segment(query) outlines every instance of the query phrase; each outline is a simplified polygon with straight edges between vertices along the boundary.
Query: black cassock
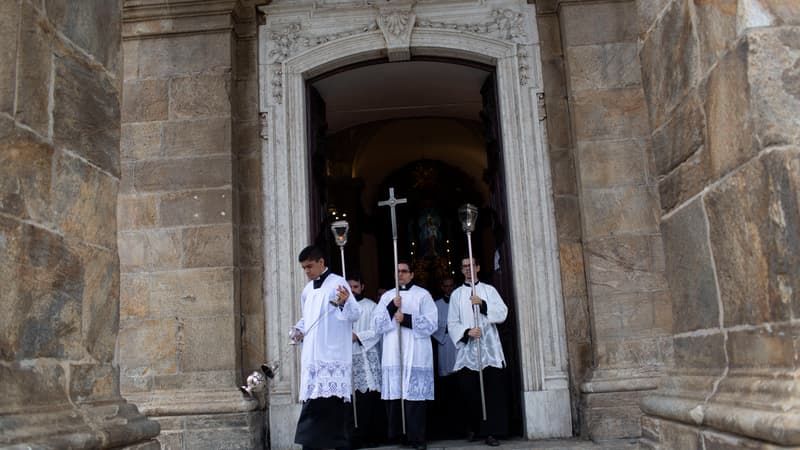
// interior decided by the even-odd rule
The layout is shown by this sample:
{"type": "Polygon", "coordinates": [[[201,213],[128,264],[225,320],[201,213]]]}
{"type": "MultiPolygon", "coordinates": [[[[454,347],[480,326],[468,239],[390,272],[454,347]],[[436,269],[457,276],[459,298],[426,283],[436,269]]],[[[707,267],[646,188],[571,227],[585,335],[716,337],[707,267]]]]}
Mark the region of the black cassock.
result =
{"type": "Polygon", "coordinates": [[[304,449],[331,449],[348,448],[349,444],[348,427],[348,414],[349,408],[342,398],[337,397],[311,399],[304,402],[298,422],[295,437],[295,443],[302,445],[304,449]]]}

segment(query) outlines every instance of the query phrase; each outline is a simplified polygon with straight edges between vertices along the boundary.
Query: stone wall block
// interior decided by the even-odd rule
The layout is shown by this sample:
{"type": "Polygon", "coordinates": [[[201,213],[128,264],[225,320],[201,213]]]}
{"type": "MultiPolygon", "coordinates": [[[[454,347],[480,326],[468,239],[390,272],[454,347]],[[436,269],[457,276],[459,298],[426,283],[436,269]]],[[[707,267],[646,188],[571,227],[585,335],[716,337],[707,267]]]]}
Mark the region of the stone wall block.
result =
{"type": "Polygon", "coordinates": [[[652,249],[649,236],[631,236],[618,236],[586,242],[584,246],[591,289],[593,296],[609,296],[615,294],[638,292],[652,292],[665,290],[666,280],[663,272],[656,270],[652,265],[652,249]]]}
{"type": "Polygon", "coordinates": [[[117,89],[105,72],[100,71],[69,55],[56,55],[55,62],[53,129],[54,143],[78,154],[116,177],[120,176],[120,128],[119,124],[120,110],[117,89]]]}
{"type": "Polygon", "coordinates": [[[232,226],[228,224],[207,226],[183,229],[183,268],[207,267],[226,267],[234,265],[234,248],[235,243],[232,226]]]}
{"type": "Polygon", "coordinates": [[[161,374],[177,372],[177,355],[183,344],[179,342],[180,322],[174,318],[159,320],[150,320],[131,322],[122,322],[119,333],[119,349],[120,367],[125,368],[124,376],[143,375],[153,372],[161,374]]]}
{"type": "Polygon", "coordinates": [[[665,175],[686,160],[706,144],[706,121],[702,106],[698,103],[698,96],[691,95],[681,102],[662,126],[653,132],[652,147],[655,163],[655,168],[658,175],[665,175]]]}
{"type": "Polygon", "coordinates": [[[689,6],[693,12],[697,32],[702,73],[706,73],[722,54],[732,46],[737,36],[737,21],[739,10],[737,0],[725,0],[718,2],[689,2],[689,6]]]}
{"type": "Polygon", "coordinates": [[[706,217],[701,198],[697,198],[661,222],[661,229],[665,244],[666,272],[672,294],[673,307],[672,311],[674,327],[676,333],[719,327],[719,296],[706,223],[706,217]]]}
{"type": "Polygon", "coordinates": [[[773,325],[768,328],[749,330],[728,331],[728,353],[731,369],[750,369],[793,372],[798,368],[797,359],[800,355],[795,342],[799,334],[800,326],[782,325],[773,325]]]}
{"type": "Polygon", "coordinates": [[[149,276],[140,274],[130,273],[122,273],[120,280],[120,319],[124,321],[130,319],[141,319],[149,317],[150,313],[150,301],[149,276]]]}
{"type": "Polygon", "coordinates": [[[260,370],[260,367],[266,357],[266,345],[265,336],[266,331],[263,314],[243,314],[244,328],[242,332],[242,375],[245,380],[247,376],[254,371],[260,370]]]}
{"type": "Polygon", "coordinates": [[[20,32],[18,54],[25,56],[19,59],[16,76],[17,80],[17,98],[16,119],[42,136],[50,136],[50,95],[51,75],[53,60],[52,45],[52,33],[47,24],[39,14],[29,3],[23,2],[21,8],[20,32]]]}
{"type": "Polygon", "coordinates": [[[563,241],[559,243],[559,252],[561,271],[562,285],[562,289],[564,297],[581,297],[587,295],[586,288],[586,279],[584,263],[583,245],[579,242],[565,242],[563,241]]]}
{"type": "Polygon", "coordinates": [[[642,69],[642,82],[646,95],[646,99],[649,110],[651,126],[655,129],[661,126],[670,115],[671,110],[681,101],[689,90],[697,84],[700,71],[699,62],[699,46],[694,33],[687,1],[673,1],[668,4],[661,17],[646,36],[640,50],[640,58],[642,69]],[[671,70],[663,70],[666,66],[671,70]]]}
{"type": "Polygon", "coordinates": [[[233,198],[231,189],[212,189],[214,190],[184,191],[165,194],[161,197],[160,206],[160,225],[165,226],[200,225],[219,223],[230,223],[233,219],[233,198]]]}
{"type": "Polygon", "coordinates": [[[140,161],[135,164],[134,173],[134,185],[136,190],[140,192],[169,191],[204,188],[214,188],[232,185],[232,162],[230,156],[217,156],[213,157],[150,161],[140,161]]]}
{"type": "Polygon", "coordinates": [[[583,206],[585,238],[603,237],[615,234],[628,233],[650,233],[657,232],[659,212],[658,201],[653,188],[646,186],[624,186],[608,189],[585,189],[583,193],[584,197],[583,206]]]}
{"type": "Polygon", "coordinates": [[[636,1],[637,9],[637,14],[639,21],[639,35],[643,41],[647,32],[651,27],[663,9],[672,0],[649,0],[645,1],[636,1]]]}
{"type": "Polygon", "coordinates": [[[123,86],[122,106],[121,111],[122,117],[122,121],[126,123],[155,121],[166,120],[169,118],[169,100],[168,81],[161,79],[145,79],[147,80],[130,81],[126,81],[123,86]]]}
{"type": "Polygon", "coordinates": [[[142,245],[143,239],[143,233],[139,232],[119,232],[117,244],[120,258],[120,270],[124,273],[145,271],[147,267],[146,248],[142,245]]]}
{"type": "Polygon", "coordinates": [[[725,326],[790,320],[793,309],[797,309],[795,298],[800,289],[800,276],[796,275],[800,263],[800,228],[800,164],[800,150],[796,147],[764,153],[760,158],[749,162],[709,191],[706,197],[706,206],[709,222],[711,244],[724,306],[725,326]]]}
{"type": "Polygon", "coordinates": [[[120,231],[132,230],[155,227],[158,223],[157,204],[157,196],[153,195],[142,195],[138,196],[128,195],[121,195],[118,197],[117,212],[117,224],[120,231]]]}
{"type": "Polygon", "coordinates": [[[81,334],[84,291],[87,287],[83,278],[84,264],[74,248],[60,236],[41,228],[2,218],[0,222],[0,233],[3,250],[0,254],[3,269],[0,273],[0,283],[3,287],[0,297],[6,311],[0,320],[0,353],[6,359],[22,359],[45,358],[80,359],[84,356],[81,334]]]}
{"type": "Polygon", "coordinates": [[[179,78],[170,79],[170,104],[169,113],[171,119],[187,119],[205,117],[231,116],[231,88],[229,75],[197,75],[179,78]]]}
{"type": "Polygon", "coordinates": [[[697,152],[690,156],[675,169],[661,178],[658,184],[659,197],[662,212],[670,211],[686,202],[705,188],[713,176],[709,152],[705,147],[701,147],[697,152]]]}
{"type": "Polygon", "coordinates": [[[687,450],[701,450],[705,449],[701,441],[701,435],[698,429],[671,421],[648,418],[654,420],[658,423],[659,435],[658,433],[659,441],[664,448],[687,450]]]}
{"type": "Polygon", "coordinates": [[[257,79],[258,45],[257,39],[237,39],[235,45],[236,50],[235,61],[236,59],[235,71],[237,80],[252,79],[257,79]]]}
{"type": "Polygon", "coordinates": [[[212,118],[212,119],[169,121],[164,124],[164,152],[166,157],[174,157],[197,156],[217,154],[231,154],[231,121],[227,118],[212,118]]]}
{"type": "Polygon", "coordinates": [[[6,63],[0,65],[0,113],[5,113],[13,116],[14,98],[16,86],[16,67],[21,7],[19,2],[0,2],[0,42],[5,43],[0,50],[0,61],[5,61],[6,63]]]}
{"type": "MultiPolygon", "coordinates": [[[[725,357],[725,341],[723,333],[714,333],[695,336],[677,336],[673,338],[674,350],[674,363],[675,367],[683,369],[696,369],[707,375],[717,375],[722,373],[727,364],[725,357]]],[[[710,385],[706,388],[711,389],[710,385]]]]}
{"type": "Polygon", "coordinates": [[[625,140],[603,141],[584,141],[578,142],[578,153],[580,160],[580,175],[582,188],[607,188],[617,186],[646,184],[647,141],[642,139],[627,139],[625,140]]]}
{"type": "Polygon", "coordinates": [[[238,80],[234,81],[234,92],[235,110],[233,116],[240,120],[246,120],[258,117],[259,110],[258,101],[258,79],[249,79],[247,80],[238,80]]]}
{"type": "Polygon", "coordinates": [[[188,270],[173,272],[163,272],[151,274],[150,292],[150,313],[153,318],[166,318],[178,316],[185,317],[199,317],[222,316],[229,314],[233,311],[234,296],[234,273],[232,269],[210,269],[206,270],[188,270]]]}
{"type": "Polygon", "coordinates": [[[641,88],[622,88],[592,91],[583,91],[573,97],[574,107],[574,124],[576,138],[580,141],[587,140],[616,139],[649,136],[650,130],[647,120],[646,106],[641,88]]]}
{"type": "Polygon", "coordinates": [[[139,49],[140,40],[122,40],[121,47],[123,56],[122,61],[122,80],[127,81],[140,78],[138,69],[139,49]]]}
{"type": "Polygon", "coordinates": [[[554,197],[557,232],[559,240],[575,241],[579,240],[581,236],[580,221],[580,209],[578,200],[575,196],[567,195],[560,195],[554,197]]]}
{"type": "Polygon", "coordinates": [[[263,253],[262,232],[260,228],[240,228],[239,232],[240,244],[239,264],[243,266],[261,266],[263,259],[263,253]]]}
{"type": "Polygon", "coordinates": [[[539,35],[541,56],[543,60],[562,56],[560,28],[559,21],[557,15],[540,15],[536,17],[538,31],[539,35]]]}
{"type": "Polygon", "coordinates": [[[116,343],[116,332],[119,327],[119,302],[120,280],[118,255],[115,249],[107,250],[89,246],[82,246],[77,249],[82,262],[82,283],[84,287],[82,303],[83,309],[82,333],[83,343],[87,352],[95,361],[105,364],[112,364],[116,343]]]}
{"type": "MultiPolygon", "coordinates": [[[[796,25],[800,24],[800,6],[796,2],[780,0],[758,0],[759,6],[764,10],[768,11],[777,25],[796,25]]],[[[753,14],[757,12],[751,10],[750,13],[753,14]]]]}
{"type": "MultiPolygon", "coordinates": [[[[232,40],[228,32],[185,35],[181,36],[167,36],[162,38],[144,39],[138,41],[135,73],[141,78],[164,78],[178,76],[189,73],[200,73],[205,72],[218,73],[230,70],[232,40]]],[[[129,71],[134,72],[133,67],[129,71]]]]}
{"type": "Polygon", "coordinates": [[[258,121],[251,121],[245,122],[239,121],[235,123],[232,139],[232,145],[235,153],[241,156],[251,155],[260,157],[262,139],[259,134],[261,129],[258,121]]]}
{"type": "Polygon", "coordinates": [[[238,352],[234,337],[238,332],[238,316],[227,315],[223,317],[189,318],[181,319],[183,323],[183,348],[178,356],[180,367],[182,372],[201,371],[208,371],[218,369],[230,369],[235,367],[238,352]]]}
{"type": "Polygon", "coordinates": [[[589,332],[590,325],[587,301],[586,297],[565,297],[564,298],[565,307],[566,331],[568,339],[577,342],[588,342],[590,337],[589,332]]]}
{"type": "Polygon", "coordinates": [[[79,2],[65,2],[58,0],[45,0],[44,4],[48,17],[58,31],[62,33],[73,43],[85,51],[102,64],[110,72],[115,74],[120,70],[121,48],[121,38],[120,29],[122,16],[121,11],[121,1],[96,0],[83,0],[79,2]]]}
{"type": "Polygon", "coordinates": [[[570,81],[570,90],[575,91],[633,87],[641,84],[641,70],[638,58],[638,47],[636,41],[619,42],[599,45],[586,45],[574,47],[567,47],[566,52],[570,81]]]}
{"type": "Polygon", "coordinates": [[[239,202],[241,214],[239,222],[242,227],[250,226],[259,227],[263,221],[263,197],[261,192],[257,191],[251,192],[239,192],[239,202]]]}
{"type": "MultiPolygon", "coordinates": [[[[67,394],[67,376],[62,365],[52,360],[41,360],[34,364],[30,364],[23,366],[18,362],[9,363],[0,365],[0,377],[3,381],[0,385],[0,396],[3,400],[4,411],[13,412],[14,409],[27,410],[35,406],[51,405],[68,401],[67,394]],[[13,405],[11,411],[5,410],[13,405]]],[[[4,416],[0,416],[0,428],[10,430],[4,422],[4,416]]]]}
{"type": "Polygon", "coordinates": [[[142,122],[138,123],[123,124],[121,128],[121,136],[120,151],[122,160],[139,160],[163,157],[162,140],[162,134],[163,122],[142,122]]]}
{"type": "Polygon", "coordinates": [[[53,171],[53,185],[52,203],[57,227],[66,235],[109,249],[116,248],[116,217],[118,180],[73,156],[59,151],[55,156],[53,171]]]}
{"type": "MultiPolygon", "coordinates": [[[[161,390],[217,390],[222,386],[232,387],[238,385],[241,381],[241,373],[231,367],[225,370],[208,370],[198,369],[195,371],[188,371],[183,367],[179,373],[171,374],[155,374],[153,378],[153,383],[154,389],[161,390]]],[[[217,351],[223,351],[227,352],[229,350],[219,350],[222,341],[215,342],[217,351]]],[[[185,333],[181,331],[182,346],[186,341],[185,333]]],[[[186,326],[183,320],[179,319],[182,328],[186,326]]],[[[229,339],[231,343],[230,347],[234,348],[233,340],[229,339]]],[[[181,352],[185,352],[185,347],[181,347],[181,352]]],[[[198,352],[203,352],[204,350],[198,348],[198,352]]],[[[212,347],[207,347],[206,353],[212,347]]],[[[215,336],[220,337],[216,333],[215,336]]],[[[227,340],[230,336],[226,336],[227,340]]]]}
{"type": "Polygon", "coordinates": [[[95,402],[106,400],[112,400],[119,397],[119,377],[118,368],[109,363],[101,365],[95,364],[70,364],[69,369],[70,373],[69,382],[69,396],[71,400],[76,403],[95,402]]]}
{"type": "Polygon", "coordinates": [[[656,296],[652,293],[628,293],[618,294],[603,298],[595,296],[593,300],[593,314],[595,330],[598,337],[630,337],[649,336],[654,334],[655,317],[654,302],[656,296]]]}
{"type": "Polygon", "coordinates": [[[635,2],[614,2],[610,3],[578,3],[561,5],[561,31],[565,47],[593,44],[613,43],[626,41],[635,42],[637,35],[637,16],[635,2]]]}
{"type": "Polygon", "coordinates": [[[584,400],[584,407],[587,432],[592,439],[599,440],[635,437],[641,435],[641,411],[638,406],[644,391],[628,392],[596,393],[586,394],[584,400]]]}
{"type": "MultiPolygon", "coordinates": [[[[569,125],[570,121],[570,117],[569,106],[564,94],[554,96],[550,96],[546,92],[545,97],[545,104],[547,115],[547,120],[548,142],[551,146],[558,146],[564,148],[568,148],[571,146],[570,129],[569,125]]],[[[545,87],[549,82],[545,73],[545,87]]],[[[544,64],[545,72],[547,72],[547,64],[544,64]]],[[[564,83],[561,78],[558,83],[564,83]]]]}
{"type": "Polygon", "coordinates": [[[180,267],[181,257],[181,231],[177,229],[147,229],[149,230],[120,232],[118,242],[121,267],[121,272],[138,272],[176,269],[180,267]]]}
{"type": "Polygon", "coordinates": [[[54,152],[51,146],[39,144],[29,140],[15,139],[0,144],[0,212],[22,220],[30,220],[45,224],[53,224],[53,211],[51,207],[52,163],[54,152]]]}
{"type": "Polygon", "coordinates": [[[551,173],[553,185],[553,195],[577,195],[577,189],[575,171],[575,167],[572,154],[568,149],[554,149],[551,145],[550,159],[551,173]]]}

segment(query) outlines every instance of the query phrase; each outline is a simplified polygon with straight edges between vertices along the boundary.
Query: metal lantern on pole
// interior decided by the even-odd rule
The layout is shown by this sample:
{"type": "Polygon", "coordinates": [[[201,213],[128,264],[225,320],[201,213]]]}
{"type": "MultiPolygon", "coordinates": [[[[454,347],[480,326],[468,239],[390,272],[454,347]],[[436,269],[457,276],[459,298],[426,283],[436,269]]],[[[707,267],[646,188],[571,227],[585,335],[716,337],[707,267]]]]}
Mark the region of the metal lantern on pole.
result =
{"type": "MultiPolygon", "coordinates": [[[[339,247],[340,251],[341,259],[342,277],[346,279],[345,259],[344,248],[348,240],[349,224],[346,220],[339,220],[331,223],[331,230],[333,234],[336,245],[339,247]]],[[[353,413],[354,419],[354,424],[355,428],[358,428],[358,423],[356,401],[355,392],[352,392],[353,413]]]]}
{"type": "MultiPolygon", "coordinates": [[[[466,234],[467,238],[471,287],[471,295],[475,296],[475,273],[474,269],[471,237],[471,233],[474,231],[478,215],[478,209],[474,205],[467,203],[460,207],[458,210],[459,219],[462,225],[462,229],[466,234]]],[[[484,385],[482,367],[482,356],[481,341],[479,337],[476,341],[481,401],[483,421],[487,419],[485,401],[484,385]]],[[[474,324],[475,329],[479,326],[479,310],[478,305],[472,304],[474,324]]]]}

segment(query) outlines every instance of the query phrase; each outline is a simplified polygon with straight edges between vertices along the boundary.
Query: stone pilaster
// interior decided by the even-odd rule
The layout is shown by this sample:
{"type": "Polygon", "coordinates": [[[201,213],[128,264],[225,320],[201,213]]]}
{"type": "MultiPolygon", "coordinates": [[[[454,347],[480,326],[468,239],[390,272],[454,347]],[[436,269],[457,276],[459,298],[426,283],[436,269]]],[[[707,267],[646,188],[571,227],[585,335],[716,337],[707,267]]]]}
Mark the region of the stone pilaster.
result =
{"type": "Polygon", "coordinates": [[[797,302],[800,285],[798,228],[800,224],[800,142],[798,115],[800,108],[800,11],[788,3],[759,0],[746,2],[706,3],[675,1],[639,2],[642,74],[649,111],[661,202],[667,278],[673,294],[673,324],[674,360],[661,389],[643,399],[644,448],[796,448],[800,443],[800,396],[797,391],[798,347],[797,302]]]}
{"type": "Polygon", "coordinates": [[[0,446],[19,448],[157,448],[158,424],[145,418],[135,407],[120,396],[119,371],[114,355],[119,321],[120,276],[115,215],[120,178],[120,90],[121,84],[120,1],[68,2],[49,0],[0,2],[0,138],[0,308],[0,446]]]}
{"type": "Polygon", "coordinates": [[[671,341],[667,338],[670,328],[670,300],[664,275],[664,261],[658,223],[659,202],[651,166],[649,128],[637,54],[635,2],[563,1],[558,5],[569,99],[575,160],[578,184],[581,228],[591,323],[594,367],[581,385],[583,426],[581,431],[594,439],[634,437],[640,434],[640,411],[636,406],[644,393],[655,388],[666,361],[671,355],[671,341]]]}
{"type": "MultiPolygon", "coordinates": [[[[255,107],[248,108],[248,81],[239,67],[247,67],[237,55],[240,46],[237,38],[247,27],[248,18],[254,28],[255,6],[233,0],[229,1],[150,2],[128,1],[123,12],[124,80],[122,114],[122,184],[119,207],[122,290],[120,354],[122,391],[139,401],[144,413],[162,423],[160,441],[164,447],[210,448],[258,448],[263,441],[263,416],[255,401],[244,398],[237,388],[242,379],[242,354],[241,263],[251,252],[252,232],[240,229],[238,146],[244,144],[237,130],[256,121],[255,107]],[[240,242],[249,243],[241,251],[240,242]]],[[[259,263],[247,262],[249,275],[259,263]]],[[[250,102],[255,102],[256,95],[250,92],[250,102]]]]}

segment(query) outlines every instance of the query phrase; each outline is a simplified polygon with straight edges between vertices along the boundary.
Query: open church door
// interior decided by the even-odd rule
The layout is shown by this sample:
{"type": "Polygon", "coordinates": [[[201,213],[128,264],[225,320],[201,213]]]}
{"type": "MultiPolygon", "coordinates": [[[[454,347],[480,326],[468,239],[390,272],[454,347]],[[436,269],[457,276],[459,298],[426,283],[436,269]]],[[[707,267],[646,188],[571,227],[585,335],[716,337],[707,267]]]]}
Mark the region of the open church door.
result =
{"type": "MultiPolygon", "coordinates": [[[[324,100],[315,88],[306,82],[306,112],[309,179],[309,208],[310,239],[313,243],[329,253],[328,247],[330,230],[327,218],[327,201],[326,168],[327,163],[326,140],[327,125],[326,118],[326,106],[324,100]]],[[[337,255],[328,254],[326,261],[329,267],[337,255]]]]}
{"type": "Polygon", "coordinates": [[[481,119],[483,123],[486,141],[487,167],[484,181],[489,185],[490,193],[488,205],[479,215],[479,222],[483,222],[480,227],[483,237],[481,241],[482,248],[479,252],[482,260],[482,275],[486,275],[486,280],[495,286],[508,307],[508,318],[498,328],[506,360],[509,391],[509,434],[514,435],[522,435],[521,376],[520,372],[516,299],[511,277],[511,259],[507,233],[507,209],[501,127],[499,117],[496,78],[494,73],[487,78],[481,89],[482,103],[481,119]]]}

